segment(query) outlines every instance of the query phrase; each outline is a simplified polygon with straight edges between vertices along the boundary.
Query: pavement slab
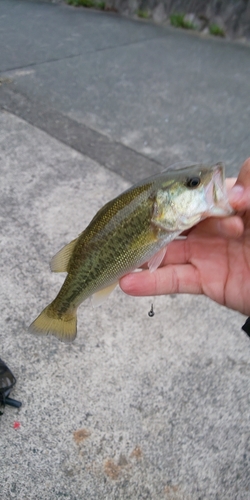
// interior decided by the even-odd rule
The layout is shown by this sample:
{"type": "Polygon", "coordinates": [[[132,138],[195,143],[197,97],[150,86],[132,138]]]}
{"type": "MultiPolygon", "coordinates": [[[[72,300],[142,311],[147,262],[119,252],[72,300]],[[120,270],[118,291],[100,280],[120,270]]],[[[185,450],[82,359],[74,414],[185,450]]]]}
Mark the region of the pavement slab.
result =
{"type": "Polygon", "coordinates": [[[78,56],[82,53],[86,54],[107,49],[115,45],[122,46],[159,36],[159,32],[156,27],[138,23],[136,30],[133,23],[128,24],[126,19],[112,14],[103,16],[101,12],[82,9],[76,9],[63,4],[59,6],[43,2],[10,0],[1,1],[0,14],[1,35],[4,39],[1,45],[1,55],[0,70],[5,71],[9,69],[19,68],[78,56]]]}
{"type": "Polygon", "coordinates": [[[28,325],[40,311],[56,294],[64,276],[50,274],[49,262],[54,253],[83,229],[103,203],[129,186],[121,177],[9,113],[0,112],[1,220],[1,303],[2,327],[0,332],[2,357],[17,377],[17,384],[11,395],[24,403],[19,410],[6,407],[1,418],[0,490],[4,499],[54,500],[61,497],[69,499],[175,499],[246,499],[249,494],[250,451],[249,444],[250,421],[249,412],[249,339],[240,329],[244,319],[241,315],[213,303],[204,297],[178,296],[159,297],[154,301],[155,317],[148,318],[152,298],[131,298],[116,290],[103,307],[93,309],[88,301],[79,309],[78,336],[74,344],[64,344],[51,337],[37,337],[27,332],[28,325]],[[13,429],[14,421],[20,422],[20,428],[13,429]]]}
{"type": "Polygon", "coordinates": [[[1,74],[12,79],[12,89],[16,92],[59,112],[75,121],[97,131],[111,140],[120,143],[165,167],[179,161],[204,162],[225,161],[229,175],[236,174],[240,165],[249,154],[250,128],[249,82],[250,78],[250,47],[239,44],[188,33],[181,30],[123,18],[117,15],[53,4],[12,0],[5,0],[1,3],[0,30],[0,39],[2,50],[0,65],[1,74]]]}

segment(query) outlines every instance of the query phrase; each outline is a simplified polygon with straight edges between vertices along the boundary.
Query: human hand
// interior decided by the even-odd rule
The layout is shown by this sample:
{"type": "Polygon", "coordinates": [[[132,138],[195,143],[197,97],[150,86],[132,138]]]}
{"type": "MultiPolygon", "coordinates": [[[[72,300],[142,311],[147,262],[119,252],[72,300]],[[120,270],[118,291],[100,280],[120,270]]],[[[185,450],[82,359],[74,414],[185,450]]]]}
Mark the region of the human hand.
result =
{"type": "Polygon", "coordinates": [[[250,316],[250,157],[244,162],[237,179],[227,179],[227,187],[229,191],[229,200],[236,214],[227,218],[209,218],[190,229],[185,240],[175,240],[168,245],[166,255],[160,267],[153,273],[146,269],[139,273],[131,273],[120,279],[120,286],[125,293],[136,296],[142,295],[146,296],[179,293],[203,294],[220,304],[250,316]]]}

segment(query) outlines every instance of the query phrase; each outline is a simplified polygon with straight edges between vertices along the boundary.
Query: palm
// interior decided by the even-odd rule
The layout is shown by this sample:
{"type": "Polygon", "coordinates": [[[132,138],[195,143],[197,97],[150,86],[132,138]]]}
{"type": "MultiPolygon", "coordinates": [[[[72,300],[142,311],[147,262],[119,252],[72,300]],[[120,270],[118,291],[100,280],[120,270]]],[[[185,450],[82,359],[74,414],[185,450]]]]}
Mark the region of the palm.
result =
{"type": "MultiPolygon", "coordinates": [[[[250,214],[246,213],[243,219],[245,223],[245,230],[243,235],[238,239],[227,239],[217,236],[213,237],[205,236],[201,232],[199,226],[195,227],[188,235],[187,240],[183,241],[175,242],[176,247],[175,249],[179,254],[179,258],[182,254],[182,264],[192,265],[196,283],[200,288],[199,293],[202,293],[219,303],[231,308],[236,309],[245,314],[250,314],[250,214]],[[187,255],[185,259],[183,252],[187,255]]],[[[172,263],[166,256],[166,263],[172,263]]]]}

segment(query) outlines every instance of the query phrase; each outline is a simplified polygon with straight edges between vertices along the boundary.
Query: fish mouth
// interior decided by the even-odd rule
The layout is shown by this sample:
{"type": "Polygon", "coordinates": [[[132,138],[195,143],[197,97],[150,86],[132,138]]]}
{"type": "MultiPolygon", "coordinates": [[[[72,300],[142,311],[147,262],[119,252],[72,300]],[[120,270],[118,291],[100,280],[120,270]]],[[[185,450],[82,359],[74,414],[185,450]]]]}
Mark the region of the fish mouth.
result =
{"type": "Polygon", "coordinates": [[[218,163],[213,167],[211,180],[205,189],[205,195],[208,206],[208,210],[206,212],[205,216],[227,216],[233,214],[233,210],[229,203],[228,198],[225,182],[225,169],[223,163],[218,163]]]}

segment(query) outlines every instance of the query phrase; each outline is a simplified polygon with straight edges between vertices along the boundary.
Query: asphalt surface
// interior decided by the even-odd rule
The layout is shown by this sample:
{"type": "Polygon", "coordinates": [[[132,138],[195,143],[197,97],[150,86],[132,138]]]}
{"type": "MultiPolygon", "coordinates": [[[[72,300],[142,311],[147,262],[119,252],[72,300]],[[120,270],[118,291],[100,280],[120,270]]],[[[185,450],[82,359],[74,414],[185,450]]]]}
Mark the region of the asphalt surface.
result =
{"type": "Polygon", "coordinates": [[[114,15],[41,2],[2,0],[0,6],[0,152],[1,285],[0,290],[2,327],[0,331],[1,355],[18,379],[11,396],[24,403],[19,410],[6,407],[0,421],[0,489],[2,498],[38,500],[70,499],[243,500],[250,498],[249,338],[240,330],[245,318],[206,299],[187,295],[160,297],[155,300],[155,317],[147,317],[152,298],[130,298],[117,289],[104,305],[94,310],[87,301],[79,310],[78,337],[72,345],[65,345],[52,338],[36,337],[27,332],[28,325],[55,295],[64,277],[49,273],[49,261],[54,254],[82,230],[101,206],[133,182],[177,161],[225,161],[228,175],[236,175],[242,162],[249,154],[250,116],[250,48],[239,44],[202,37],[161,26],[130,20],[114,15]],[[16,420],[21,426],[13,429],[16,420]]]}

